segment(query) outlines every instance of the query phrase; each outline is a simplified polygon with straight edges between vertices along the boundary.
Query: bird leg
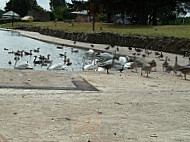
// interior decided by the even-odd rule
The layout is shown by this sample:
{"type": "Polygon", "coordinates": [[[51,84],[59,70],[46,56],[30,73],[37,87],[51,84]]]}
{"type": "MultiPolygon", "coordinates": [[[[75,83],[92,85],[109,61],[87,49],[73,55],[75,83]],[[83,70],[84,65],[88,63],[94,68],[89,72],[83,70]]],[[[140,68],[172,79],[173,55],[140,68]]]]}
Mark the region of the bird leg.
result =
{"type": "Polygon", "coordinates": [[[107,74],[109,74],[108,68],[107,70],[107,74]]]}

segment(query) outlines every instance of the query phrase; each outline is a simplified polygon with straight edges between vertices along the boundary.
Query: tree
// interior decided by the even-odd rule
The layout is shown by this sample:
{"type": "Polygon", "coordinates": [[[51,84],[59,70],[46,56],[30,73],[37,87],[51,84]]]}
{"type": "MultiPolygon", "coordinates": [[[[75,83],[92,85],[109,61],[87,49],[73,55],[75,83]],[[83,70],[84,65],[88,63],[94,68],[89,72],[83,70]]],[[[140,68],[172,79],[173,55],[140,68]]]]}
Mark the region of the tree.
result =
{"type": "Polygon", "coordinates": [[[4,11],[0,9],[0,19],[1,19],[4,12],[4,11]]]}
{"type": "Polygon", "coordinates": [[[39,10],[37,11],[42,10],[44,9],[42,8],[37,4],[36,0],[10,0],[10,1],[6,3],[5,11],[9,11],[11,10],[17,13],[22,17],[28,14],[26,13],[30,10],[39,10]]]}
{"type": "Polygon", "coordinates": [[[51,11],[52,10],[53,17],[54,19],[63,20],[64,18],[63,12],[64,13],[66,13],[67,9],[67,6],[65,0],[50,0],[50,4],[49,2],[50,6],[51,11]]]}
{"type": "Polygon", "coordinates": [[[50,4],[49,2],[50,6],[50,8],[53,12],[56,8],[62,8],[66,7],[66,3],[65,0],[50,0],[50,4]]]}

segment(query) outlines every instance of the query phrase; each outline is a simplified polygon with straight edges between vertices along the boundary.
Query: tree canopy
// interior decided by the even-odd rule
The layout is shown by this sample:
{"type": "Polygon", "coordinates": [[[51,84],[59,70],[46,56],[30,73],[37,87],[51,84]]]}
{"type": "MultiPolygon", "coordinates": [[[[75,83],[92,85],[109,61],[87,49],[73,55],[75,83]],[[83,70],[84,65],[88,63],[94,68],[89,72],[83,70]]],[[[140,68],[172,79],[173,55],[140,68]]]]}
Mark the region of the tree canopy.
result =
{"type": "MultiPolygon", "coordinates": [[[[185,14],[188,9],[190,9],[190,4],[189,0],[89,0],[83,5],[88,5],[88,10],[90,10],[90,3],[94,3],[97,6],[101,4],[103,4],[103,10],[107,17],[108,22],[112,22],[111,21],[112,16],[116,14],[120,14],[124,17],[125,16],[127,16],[131,18],[135,24],[147,25],[148,24],[156,25],[158,21],[168,24],[166,23],[170,20],[174,20],[179,13],[185,14]]],[[[73,7],[77,7],[76,5],[77,3],[79,8],[85,8],[80,5],[85,1],[81,1],[73,0],[75,6],[73,7]]]]}
{"type": "Polygon", "coordinates": [[[35,10],[40,11],[44,9],[38,5],[36,0],[10,0],[10,1],[6,3],[5,11],[9,11],[11,10],[17,13],[21,16],[23,17],[24,16],[28,14],[26,13],[30,10],[35,10]]]}

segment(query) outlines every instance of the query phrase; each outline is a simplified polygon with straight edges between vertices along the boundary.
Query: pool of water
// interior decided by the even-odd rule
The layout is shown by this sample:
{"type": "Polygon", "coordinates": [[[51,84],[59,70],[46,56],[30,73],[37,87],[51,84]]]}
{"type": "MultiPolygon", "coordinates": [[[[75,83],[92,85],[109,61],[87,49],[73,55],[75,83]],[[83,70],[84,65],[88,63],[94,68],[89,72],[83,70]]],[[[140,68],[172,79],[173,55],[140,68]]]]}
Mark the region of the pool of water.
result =
{"type": "Polygon", "coordinates": [[[47,70],[47,66],[35,65],[35,67],[33,63],[34,59],[34,56],[38,56],[42,55],[46,57],[49,53],[50,54],[50,58],[53,62],[52,64],[62,63],[64,59],[58,54],[65,54],[63,53],[67,52],[67,58],[69,58],[73,65],[67,66],[65,70],[70,71],[82,71],[83,69],[83,65],[86,64],[90,63],[92,61],[92,57],[89,57],[86,53],[85,55],[86,50],[81,49],[77,49],[79,53],[71,52],[71,47],[69,47],[63,46],[63,49],[59,49],[56,47],[61,45],[52,44],[40,41],[23,36],[19,35],[19,33],[10,31],[4,31],[0,30],[0,51],[1,49],[0,56],[1,57],[0,64],[0,68],[7,69],[14,69],[15,59],[14,61],[15,54],[9,54],[13,51],[15,52],[19,50],[21,51],[23,50],[29,52],[32,50],[39,48],[39,53],[34,52],[33,51],[31,56],[29,55],[27,56],[23,55],[17,63],[17,65],[27,62],[33,66],[35,70],[47,70]],[[11,61],[11,64],[7,63],[11,61]]]}

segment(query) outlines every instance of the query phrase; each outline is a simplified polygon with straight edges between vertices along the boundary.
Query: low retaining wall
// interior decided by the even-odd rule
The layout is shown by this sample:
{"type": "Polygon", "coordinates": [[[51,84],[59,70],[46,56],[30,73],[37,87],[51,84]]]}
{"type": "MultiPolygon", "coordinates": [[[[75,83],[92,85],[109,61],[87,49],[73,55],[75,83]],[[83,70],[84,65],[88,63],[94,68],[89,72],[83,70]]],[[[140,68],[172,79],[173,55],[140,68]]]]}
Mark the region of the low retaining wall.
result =
{"type": "Polygon", "coordinates": [[[69,32],[57,30],[54,30],[46,28],[19,25],[16,29],[24,30],[29,31],[38,32],[42,34],[61,38],[76,41],[86,42],[90,43],[101,44],[111,44],[121,46],[131,47],[146,48],[154,50],[167,52],[171,53],[182,54],[184,50],[188,50],[190,47],[190,39],[179,38],[169,37],[159,37],[139,36],[135,36],[125,35],[110,33],[103,33],[105,32],[99,33],[93,33],[73,32],[69,32]]]}

